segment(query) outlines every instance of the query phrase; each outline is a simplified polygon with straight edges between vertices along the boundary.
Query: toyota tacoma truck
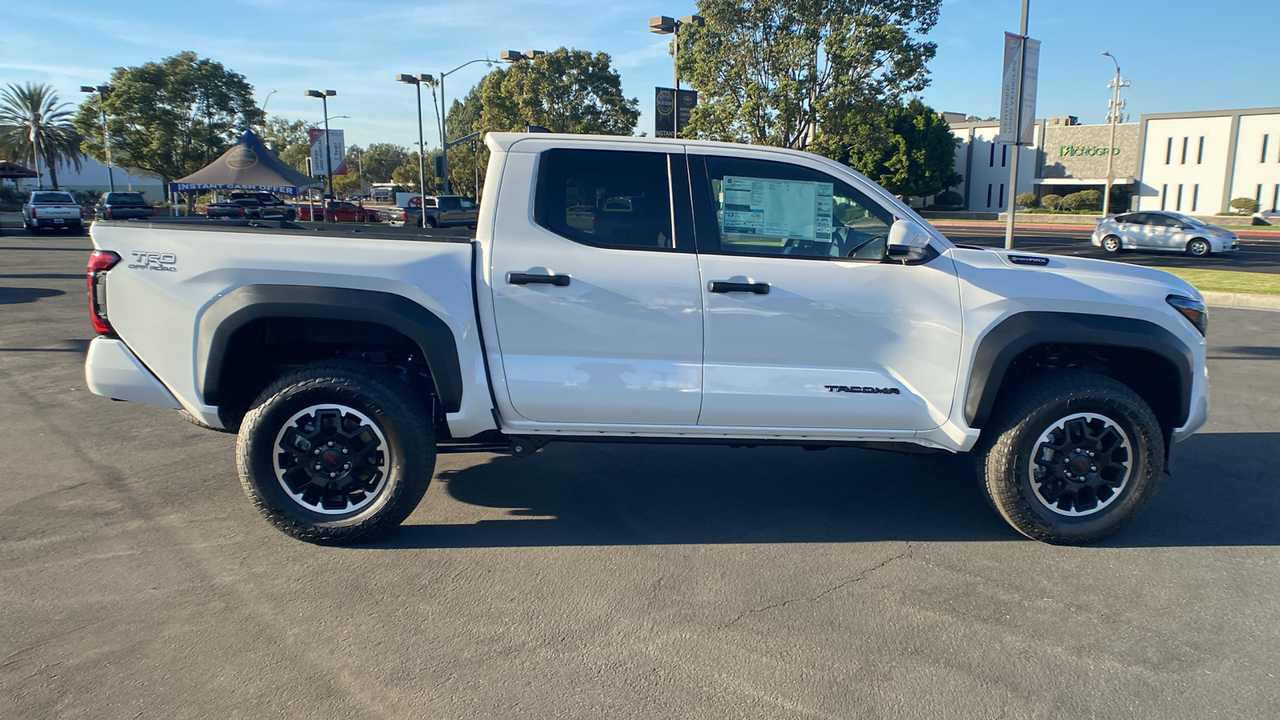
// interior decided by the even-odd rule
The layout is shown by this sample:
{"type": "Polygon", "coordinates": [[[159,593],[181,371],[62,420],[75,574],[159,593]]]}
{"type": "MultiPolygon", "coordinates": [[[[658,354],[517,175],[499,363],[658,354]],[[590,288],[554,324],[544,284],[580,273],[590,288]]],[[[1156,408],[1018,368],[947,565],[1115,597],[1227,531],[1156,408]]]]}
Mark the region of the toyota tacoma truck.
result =
{"type": "Polygon", "coordinates": [[[361,541],[402,523],[424,496],[438,452],[502,447],[523,456],[552,441],[838,446],[973,453],[990,504],[1019,532],[1042,541],[1068,544],[1095,541],[1120,529],[1150,499],[1165,471],[1168,448],[1207,422],[1206,309],[1196,288],[1165,272],[1120,263],[955,245],[888,192],[841,164],[795,150],[696,141],[545,134],[490,133],[491,157],[474,239],[398,228],[320,228],[244,220],[214,226],[176,222],[95,223],[88,272],[90,318],[98,335],[87,350],[87,385],[97,395],[180,410],[209,428],[238,432],[238,474],[250,499],[275,528],[318,544],[361,541]]]}
{"type": "Polygon", "coordinates": [[[29,233],[34,234],[46,230],[66,230],[79,234],[83,233],[85,228],[82,209],[69,192],[57,190],[52,191],[36,190],[30,193],[27,201],[22,208],[24,226],[29,233]]]}

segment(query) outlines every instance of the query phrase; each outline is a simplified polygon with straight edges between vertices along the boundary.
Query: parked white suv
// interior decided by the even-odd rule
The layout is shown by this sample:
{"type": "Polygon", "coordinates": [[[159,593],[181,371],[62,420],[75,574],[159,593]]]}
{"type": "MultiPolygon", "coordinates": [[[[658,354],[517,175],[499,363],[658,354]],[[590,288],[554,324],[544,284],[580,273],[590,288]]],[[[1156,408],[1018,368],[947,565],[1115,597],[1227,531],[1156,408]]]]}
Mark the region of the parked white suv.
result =
{"type": "Polygon", "coordinates": [[[522,456],[553,440],[845,446],[977,453],[985,490],[999,513],[1023,534],[1050,542],[1085,543],[1115,532],[1147,502],[1164,472],[1168,443],[1187,437],[1207,420],[1206,308],[1191,285],[1159,270],[1103,261],[955,246],[892,195],[847,167],[814,155],[776,148],[676,140],[573,135],[490,133],[490,164],[475,240],[396,228],[266,228],[262,222],[95,224],[89,271],[92,322],[100,335],[90,344],[86,368],[89,389],[100,395],[181,409],[207,427],[239,431],[238,460],[242,482],[258,509],[280,530],[313,542],[354,542],[396,525],[411,513],[431,479],[437,449],[491,449],[497,441],[522,456]]]}

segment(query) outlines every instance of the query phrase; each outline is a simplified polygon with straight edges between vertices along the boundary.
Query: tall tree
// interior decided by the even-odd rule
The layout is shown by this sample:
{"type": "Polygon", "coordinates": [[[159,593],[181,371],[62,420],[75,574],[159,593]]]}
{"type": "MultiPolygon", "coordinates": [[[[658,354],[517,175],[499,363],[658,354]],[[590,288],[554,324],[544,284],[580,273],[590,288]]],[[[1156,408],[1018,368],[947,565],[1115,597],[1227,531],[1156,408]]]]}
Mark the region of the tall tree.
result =
{"type": "MultiPolygon", "coordinates": [[[[115,69],[108,84],[113,88],[105,101],[114,159],[122,166],[141,169],[159,175],[166,183],[195,171],[215,159],[238,139],[244,128],[262,124],[265,114],[257,106],[252,95],[253,88],[242,75],[226,68],[220,63],[188,51],[162,60],[135,67],[115,69]]],[[[100,97],[96,96],[82,104],[74,125],[84,137],[83,149],[96,158],[103,158],[99,109],[100,97]]]]}
{"type": "Polygon", "coordinates": [[[679,72],[699,93],[699,105],[692,114],[690,131],[709,138],[806,149],[837,159],[847,157],[849,145],[857,138],[861,125],[904,95],[921,90],[928,84],[925,63],[934,57],[936,44],[918,39],[935,26],[942,0],[796,0],[784,3],[767,0],[700,0],[697,4],[705,25],[686,24],[679,31],[679,72]]]}
{"type": "MultiPolygon", "coordinates": [[[[414,169],[414,185],[417,186],[417,156],[408,149],[402,146],[389,143],[372,143],[364,150],[363,159],[365,180],[369,182],[384,183],[393,182],[393,174],[396,169],[408,163],[412,154],[414,169]]],[[[430,165],[426,173],[431,174],[430,165]]]]}
{"type": "Polygon", "coordinates": [[[72,112],[70,103],[62,103],[52,87],[42,84],[28,83],[22,86],[11,84],[0,93],[0,154],[11,156],[16,161],[31,162],[39,173],[41,162],[48,171],[52,187],[58,188],[57,169],[61,164],[80,170],[82,166],[81,138],[71,123],[72,112]]]}
{"type": "Polygon", "coordinates": [[[471,129],[491,131],[523,131],[528,123],[544,127],[555,132],[590,134],[631,135],[639,118],[638,100],[625,98],[622,93],[619,74],[612,69],[609,54],[562,48],[490,73],[480,83],[481,125],[471,129]]]}
{"type": "Polygon", "coordinates": [[[959,141],[951,131],[949,124],[938,114],[917,98],[907,103],[891,106],[871,130],[861,135],[863,142],[855,142],[850,149],[848,164],[897,195],[924,197],[935,195],[961,182],[962,178],[954,169],[955,153],[959,141]]]}
{"type": "MultiPolygon", "coordinates": [[[[488,152],[478,136],[474,141],[453,146],[448,152],[450,186],[455,193],[474,198],[478,196],[477,182],[482,180],[488,159],[488,152]]],[[[481,94],[481,85],[477,83],[462,101],[454,101],[448,113],[445,125],[447,138],[452,141],[483,129],[483,102],[481,94]]]]}
{"type": "Polygon", "coordinates": [[[278,116],[273,116],[257,129],[259,136],[282,162],[301,172],[307,172],[307,160],[310,156],[310,143],[307,131],[311,124],[301,120],[291,120],[278,116]]]}

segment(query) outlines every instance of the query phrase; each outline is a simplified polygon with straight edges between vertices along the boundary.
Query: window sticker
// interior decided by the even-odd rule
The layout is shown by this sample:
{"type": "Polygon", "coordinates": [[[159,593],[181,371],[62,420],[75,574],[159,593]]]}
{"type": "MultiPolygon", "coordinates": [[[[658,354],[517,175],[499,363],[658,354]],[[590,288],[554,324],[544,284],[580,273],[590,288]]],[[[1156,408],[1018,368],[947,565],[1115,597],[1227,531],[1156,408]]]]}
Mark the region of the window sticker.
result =
{"type": "Polygon", "coordinates": [[[795,181],[735,176],[724,176],[721,188],[720,207],[722,233],[829,242],[832,236],[833,183],[795,181]]]}

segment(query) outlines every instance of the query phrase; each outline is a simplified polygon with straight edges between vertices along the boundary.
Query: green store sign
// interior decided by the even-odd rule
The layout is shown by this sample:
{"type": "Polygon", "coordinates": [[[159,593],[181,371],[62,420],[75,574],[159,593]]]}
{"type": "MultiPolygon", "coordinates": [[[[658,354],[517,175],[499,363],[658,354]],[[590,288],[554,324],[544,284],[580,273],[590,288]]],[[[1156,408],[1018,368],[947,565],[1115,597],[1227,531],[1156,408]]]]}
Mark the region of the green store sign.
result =
{"type": "MultiPolygon", "coordinates": [[[[1089,145],[1090,146],[1074,145],[1063,145],[1059,147],[1060,156],[1104,156],[1108,154],[1108,148],[1104,147],[1089,145]]],[[[1120,148],[1111,148],[1111,154],[1116,155],[1120,154],[1120,148]]]]}

